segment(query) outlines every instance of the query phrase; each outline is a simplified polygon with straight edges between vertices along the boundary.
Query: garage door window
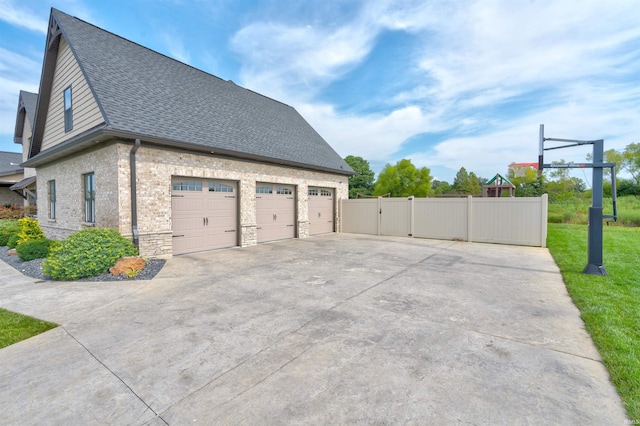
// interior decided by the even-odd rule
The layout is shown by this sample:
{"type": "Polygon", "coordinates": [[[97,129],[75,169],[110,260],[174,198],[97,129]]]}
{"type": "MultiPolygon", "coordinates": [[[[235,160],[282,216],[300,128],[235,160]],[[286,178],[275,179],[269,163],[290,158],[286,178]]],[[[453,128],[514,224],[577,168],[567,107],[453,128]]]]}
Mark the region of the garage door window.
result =
{"type": "Polygon", "coordinates": [[[210,182],[209,185],[209,192],[227,192],[232,193],[233,191],[233,187],[224,183],[210,182]]]}
{"type": "Polygon", "coordinates": [[[261,194],[270,194],[272,191],[272,186],[266,186],[262,185],[264,186],[257,186],[256,189],[256,193],[261,194]]]}
{"type": "Polygon", "coordinates": [[[172,189],[176,191],[202,191],[202,182],[200,181],[185,181],[181,182],[174,182],[172,185],[172,189]]]}
{"type": "Polygon", "coordinates": [[[312,189],[309,189],[308,195],[311,196],[318,196],[319,194],[318,189],[314,189],[316,188],[312,189]]]}
{"type": "Polygon", "coordinates": [[[277,187],[277,194],[284,195],[290,195],[292,194],[292,190],[290,188],[284,187],[277,187]]]}
{"type": "Polygon", "coordinates": [[[330,196],[332,195],[332,191],[323,189],[321,191],[321,196],[330,196]]]}

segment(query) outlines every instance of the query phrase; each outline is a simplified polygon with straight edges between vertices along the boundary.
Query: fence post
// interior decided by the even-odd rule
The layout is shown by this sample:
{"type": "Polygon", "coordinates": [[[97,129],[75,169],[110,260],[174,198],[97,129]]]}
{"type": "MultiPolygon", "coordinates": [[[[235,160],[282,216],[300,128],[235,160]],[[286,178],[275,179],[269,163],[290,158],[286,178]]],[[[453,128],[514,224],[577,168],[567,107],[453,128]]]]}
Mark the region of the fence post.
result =
{"type": "Polygon", "coordinates": [[[415,197],[413,195],[408,197],[408,200],[410,204],[409,209],[409,231],[408,235],[409,237],[413,237],[414,231],[414,201],[415,197]]]}
{"type": "Polygon", "coordinates": [[[378,208],[377,223],[377,236],[381,235],[381,231],[382,213],[382,197],[378,197],[377,210],[378,208]]]}
{"type": "Polygon", "coordinates": [[[343,198],[340,198],[338,202],[338,224],[339,228],[337,231],[338,233],[342,233],[343,225],[343,198]]]}
{"type": "Polygon", "coordinates": [[[546,247],[547,232],[548,212],[548,194],[543,194],[540,198],[541,218],[541,222],[540,224],[541,228],[540,233],[541,243],[541,247],[546,247]]]}
{"type": "Polygon", "coordinates": [[[473,219],[473,198],[471,195],[467,196],[467,241],[472,243],[473,239],[473,231],[472,227],[473,219]]]}

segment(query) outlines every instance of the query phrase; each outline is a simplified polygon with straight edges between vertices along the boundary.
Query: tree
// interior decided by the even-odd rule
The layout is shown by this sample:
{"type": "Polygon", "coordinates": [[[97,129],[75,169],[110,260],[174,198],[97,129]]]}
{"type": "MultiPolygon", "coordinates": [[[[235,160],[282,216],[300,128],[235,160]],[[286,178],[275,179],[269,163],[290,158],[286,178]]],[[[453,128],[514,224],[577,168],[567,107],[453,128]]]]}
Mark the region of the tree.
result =
{"type": "Polygon", "coordinates": [[[349,185],[349,198],[356,198],[356,194],[359,193],[365,195],[372,195],[374,186],[374,173],[371,169],[368,161],[359,156],[348,155],[344,160],[353,169],[356,174],[349,177],[348,183],[349,185]]]}
{"type": "Polygon", "coordinates": [[[433,191],[434,194],[447,194],[451,193],[452,189],[450,184],[446,181],[434,180],[431,187],[433,191]]]}
{"type": "MultiPolygon", "coordinates": [[[[611,163],[615,163],[617,171],[622,170],[626,168],[627,162],[624,156],[624,153],[616,151],[615,149],[610,149],[603,152],[604,162],[611,163]]],[[[603,170],[605,177],[610,177],[611,171],[608,167],[603,170]]],[[[593,162],[593,157],[592,153],[588,153],[586,157],[587,161],[593,162]]]]}
{"type": "Polygon", "coordinates": [[[516,188],[515,195],[517,197],[538,197],[546,192],[546,182],[543,175],[539,176],[537,170],[531,167],[523,168],[523,172],[516,176],[515,170],[511,168],[508,171],[508,178],[516,188]]]}
{"type": "Polygon", "coordinates": [[[390,193],[392,197],[406,197],[412,195],[416,197],[423,197],[432,192],[431,185],[432,178],[429,169],[425,167],[419,169],[414,166],[410,160],[406,159],[402,159],[394,165],[387,164],[381,172],[375,185],[374,195],[382,195],[390,193]]]}
{"type": "Polygon", "coordinates": [[[627,145],[623,153],[623,157],[625,162],[626,170],[631,174],[637,185],[640,185],[640,143],[632,143],[627,145]]]}
{"type": "Polygon", "coordinates": [[[482,185],[479,178],[473,172],[469,173],[467,171],[464,167],[462,167],[457,173],[452,186],[453,192],[459,194],[482,194],[482,185]]]}

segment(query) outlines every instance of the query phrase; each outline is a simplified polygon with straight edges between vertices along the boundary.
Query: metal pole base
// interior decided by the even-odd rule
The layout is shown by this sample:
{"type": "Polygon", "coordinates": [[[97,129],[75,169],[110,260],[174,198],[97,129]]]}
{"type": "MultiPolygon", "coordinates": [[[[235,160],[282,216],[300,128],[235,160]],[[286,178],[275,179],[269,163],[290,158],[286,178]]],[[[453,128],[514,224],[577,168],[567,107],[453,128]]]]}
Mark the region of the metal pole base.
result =
{"type": "Polygon", "coordinates": [[[604,265],[601,265],[589,264],[584,268],[583,273],[586,274],[602,276],[606,276],[608,275],[604,265]]]}

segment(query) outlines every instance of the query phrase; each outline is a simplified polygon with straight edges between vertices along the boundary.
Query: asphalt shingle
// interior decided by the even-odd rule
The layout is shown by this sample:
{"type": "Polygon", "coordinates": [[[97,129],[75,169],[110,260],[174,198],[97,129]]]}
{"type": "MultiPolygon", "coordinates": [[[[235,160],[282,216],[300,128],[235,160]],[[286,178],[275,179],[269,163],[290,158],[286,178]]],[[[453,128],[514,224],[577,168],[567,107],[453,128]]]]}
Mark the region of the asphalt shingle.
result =
{"type": "Polygon", "coordinates": [[[278,162],[296,163],[343,173],[351,173],[351,169],[326,141],[314,130],[294,108],[182,63],[54,9],[52,14],[80,64],[104,112],[108,127],[117,130],[141,134],[160,139],[187,143],[235,153],[239,156],[258,156],[278,162]]]}

